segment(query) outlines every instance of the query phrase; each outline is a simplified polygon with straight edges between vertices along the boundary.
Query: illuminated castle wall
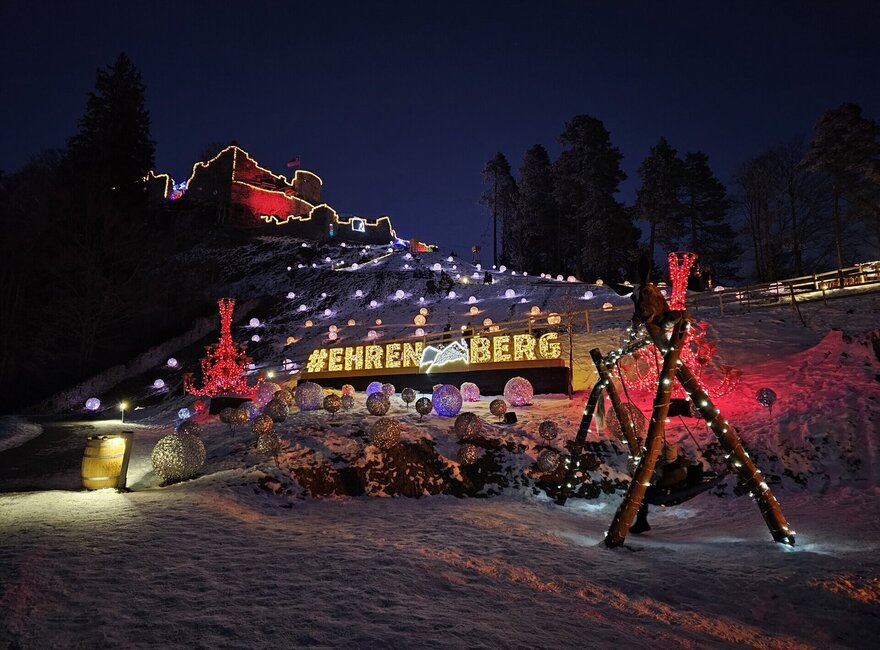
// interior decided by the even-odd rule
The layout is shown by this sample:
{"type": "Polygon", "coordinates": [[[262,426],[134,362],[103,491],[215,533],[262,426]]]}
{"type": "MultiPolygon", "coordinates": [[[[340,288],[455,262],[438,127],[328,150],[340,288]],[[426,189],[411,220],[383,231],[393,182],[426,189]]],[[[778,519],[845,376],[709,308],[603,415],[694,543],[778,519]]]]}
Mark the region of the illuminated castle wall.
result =
{"type": "Polygon", "coordinates": [[[240,227],[251,228],[274,234],[283,234],[320,241],[333,240],[378,244],[387,243],[395,239],[396,235],[388,217],[380,217],[374,221],[356,217],[341,218],[327,203],[321,203],[322,180],[314,173],[298,169],[291,180],[260,166],[246,151],[232,144],[208,161],[195,163],[190,178],[184,183],[175,184],[167,174],[150,173],[146,178],[151,196],[168,200],[181,200],[197,205],[215,207],[218,221],[240,227]]]}

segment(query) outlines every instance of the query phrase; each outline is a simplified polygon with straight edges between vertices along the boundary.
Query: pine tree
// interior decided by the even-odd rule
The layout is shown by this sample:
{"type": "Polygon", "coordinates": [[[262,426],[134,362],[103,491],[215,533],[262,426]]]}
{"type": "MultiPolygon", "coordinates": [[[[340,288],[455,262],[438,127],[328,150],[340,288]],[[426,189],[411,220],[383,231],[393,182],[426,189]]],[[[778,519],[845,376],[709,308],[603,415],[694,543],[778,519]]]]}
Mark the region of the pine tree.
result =
{"type": "Polygon", "coordinates": [[[111,196],[115,206],[123,208],[143,206],[145,201],[143,178],[154,165],[155,145],[150,134],[150,118],[145,106],[145,88],[140,74],[126,54],[122,53],[111,66],[97,71],[95,89],[89,93],[85,113],[80,121],[78,133],[69,139],[67,155],[73,179],[91,196],[105,193],[111,196]]]}
{"type": "Polygon", "coordinates": [[[554,191],[562,215],[561,222],[564,237],[568,244],[562,252],[562,258],[570,270],[573,266],[578,278],[595,277],[611,268],[620,266],[625,260],[609,259],[609,254],[619,254],[611,244],[616,235],[615,230],[626,216],[615,196],[620,182],[626,178],[620,167],[622,156],[618,148],[611,144],[610,135],[601,120],[587,115],[579,115],[568,121],[558,140],[565,148],[556,162],[554,171],[556,180],[554,191]],[[572,234],[565,238],[566,231],[572,234]]]}
{"type": "Polygon", "coordinates": [[[681,223],[685,232],[684,245],[699,255],[697,264],[704,274],[710,270],[715,278],[732,279],[735,275],[738,259],[742,251],[736,240],[736,235],[727,218],[731,205],[725,186],[713,175],[708,163],[708,156],[701,152],[688,152],[684,158],[681,197],[682,218],[681,223]]]}
{"type": "Polygon", "coordinates": [[[681,224],[682,212],[681,196],[684,168],[683,163],[666,139],[661,137],[657,144],[651,147],[649,155],[643,160],[638,169],[642,184],[637,193],[635,208],[636,216],[649,224],[648,253],[652,270],[654,267],[655,247],[658,243],[667,249],[674,248],[683,229],[681,224]]]}
{"type": "Polygon", "coordinates": [[[562,235],[559,220],[559,214],[553,193],[554,187],[553,171],[548,152],[541,144],[535,144],[526,151],[520,170],[518,212],[522,228],[523,252],[523,269],[532,273],[548,271],[557,271],[562,252],[562,235]]]}
{"type": "Polygon", "coordinates": [[[498,237],[498,219],[502,224],[502,249],[505,262],[515,266],[521,264],[521,244],[519,240],[519,229],[517,221],[518,187],[512,175],[510,166],[505,156],[500,152],[486,163],[483,172],[484,191],[480,202],[487,207],[493,219],[493,264],[498,265],[499,259],[497,247],[498,237]]]}
{"type": "Polygon", "coordinates": [[[811,169],[827,175],[831,182],[835,236],[835,249],[839,271],[844,264],[841,240],[843,218],[856,219],[863,217],[876,218],[876,205],[871,206],[877,195],[877,187],[880,181],[880,126],[873,120],[863,117],[861,107],[852,103],[847,103],[823,113],[815,127],[815,136],[803,161],[811,169]],[[844,207],[848,208],[846,215],[841,211],[844,207]]]}

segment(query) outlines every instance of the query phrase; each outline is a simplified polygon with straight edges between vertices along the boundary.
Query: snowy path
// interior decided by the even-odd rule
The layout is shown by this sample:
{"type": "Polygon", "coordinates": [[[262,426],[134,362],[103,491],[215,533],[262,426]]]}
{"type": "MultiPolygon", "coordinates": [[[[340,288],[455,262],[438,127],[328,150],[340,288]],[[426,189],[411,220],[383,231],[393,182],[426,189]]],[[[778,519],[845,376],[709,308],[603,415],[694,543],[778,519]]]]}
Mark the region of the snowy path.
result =
{"type": "Polygon", "coordinates": [[[785,495],[785,511],[799,533],[799,546],[793,551],[772,543],[754,505],[747,499],[702,497],[676,509],[652,515],[653,531],[628,541],[634,550],[608,550],[598,544],[619,499],[576,503],[565,509],[531,498],[463,499],[372,499],[296,501],[290,510],[274,495],[256,495],[207,482],[126,494],[49,492],[0,496],[0,643],[18,647],[289,647],[312,646],[383,647],[609,647],[630,643],[671,648],[714,647],[871,647],[880,629],[880,510],[876,491],[840,491],[827,495],[785,495]]]}

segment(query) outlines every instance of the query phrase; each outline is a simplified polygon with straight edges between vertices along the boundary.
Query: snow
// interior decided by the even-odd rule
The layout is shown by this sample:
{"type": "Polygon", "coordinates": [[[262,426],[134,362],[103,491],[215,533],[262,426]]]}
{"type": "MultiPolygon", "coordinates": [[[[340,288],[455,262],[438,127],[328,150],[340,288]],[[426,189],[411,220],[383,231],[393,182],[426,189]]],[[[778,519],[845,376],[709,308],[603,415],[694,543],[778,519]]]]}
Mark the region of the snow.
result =
{"type": "MultiPolygon", "coordinates": [[[[209,456],[201,474],[191,481],[164,487],[150,467],[150,451],[176,424],[175,413],[193,402],[172,390],[160,402],[125,415],[135,422],[62,418],[34,424],[3,419],[0,452],[0,647],[399,647],[609,647],[627,644],[676,648],[873,648],[880,628],[880,439],[880,365],[876,330],[880,299],[876,294],[800,305],[806,327],[789,307],[723,316],[707,308],[694,315],[710,324],[719,359],[743,371],[737,389],[715,402],[743,439],[798,535],[793,549],[773,542],[754,501],[738,492],[735,479],[680,506],[650,511],[651,532],[629,536],[625,547],[609,551],[601,542],[623,496],[620,490],[558,506],[533,481],[533,462],[546,443],[538,434],[539,423],[550,418],[560,427],[555,449],[574,437],[593,375],[588,350],[618,347],[629,313],[574,338],[576,396],[539,395],[517,411],[518,423],[500,426],[489,412],[490,394],[464,407],[484,419],[484,437],[504,450],[502,470],[519,479],[507,486],[487,484],[483,498],[436,496],[376,498],[390,493],[381,473],[389,469],[389,457],[369,444],[364,433],[376,419],[365,412],[363,393],[350,413],[295,412],[277,429],[286,443],[277,464],[255,454],[250,430],[231,431],[211,416],[199,415],[209,456]],[[77,491],[84,437],[123,429],[135,432],[127,493],[77,491]],[[316,496],[296,476],[324,468],[367,471],[366,497],[316,496]],[[766,385],[779,395],[772,412],[758,405],[754,392],[766,385]]],[[[421,293],[393,255],[355,271],[306,268],[289,274],[277,254],[258,242],[249,256],[255,269],[276,266],[277,276],[255,272],[231,287],[237,295],[285,295],[292,287],[316,311],[332,307],[340,324],[401,288],[410,296],[421,293]]],[[[567,283],[496,273],[493,285],[471,284],[467,290],[496,323],[518,315],[519,305],[502,298],[509,287],[547,311],[564,312],[567,283]]],[[[463,480],[451,419],[431,414],[421,421],[397,396],[388,415],[402,421],[402,444],[426,444],[453,480],[463,480]]],[[[317,346],[321,333],[294,327],[303,320],[279,299],[277,311],[258,314],[266,334],[250,353],[267,365],[295,333],[300,351],[317,346]]],[[[628,479],[626,449],[594,425],[588,440],[602,465],[589,476],[605,486],[628,479]]],[[[691,457],[712,464],[713,437],[697,420],[675,418],[666,436],[691,457]]],[[[383,338],[410,332],[418,304],[411,298],[382,305],[383,338]]],[[[448,301],[437,294],[426,299],[434,332],[444,327],[448,301]]],[[[598,303],[627,304],[605,286],[589,285],[598,303]]],[[[454,328],[466,322],[469,303],[463,298],[448,317],[454,328]]],[[[341,336],[361,340],[373,323],[338,329],[341,336]]],[[[413,265],[449,267],[441,255],[420,255],[413,265]]],[[[363,252],[335,251],[332,258],[352,263],[363,252]]],[[[647,414],[651,395],[630,396],[647,414]]],[[[570,289],[573,298],[584,296],[586,285],[570,289]]],[[[292,259],[298,243],[282,249],[292,259]]],[[[282,354],[301,363],[290,347],[282,354]]]]}
{"type": "Polygon", "coordinates": [[[26,442],[38,436],[42,433],[42,427],[38,424],[27,421],[19,417],[11,416],[0,416],[0,451],[20,446],[26,442]]]}

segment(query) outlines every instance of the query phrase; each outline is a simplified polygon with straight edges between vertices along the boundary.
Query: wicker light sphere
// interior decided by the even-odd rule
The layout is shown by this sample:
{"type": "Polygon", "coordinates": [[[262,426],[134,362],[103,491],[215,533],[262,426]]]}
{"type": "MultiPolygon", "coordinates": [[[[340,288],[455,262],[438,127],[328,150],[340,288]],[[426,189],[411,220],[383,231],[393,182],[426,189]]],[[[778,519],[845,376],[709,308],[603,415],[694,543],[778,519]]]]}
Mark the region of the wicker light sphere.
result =
{"type": "Polygon", "coordinates": [[[324,394],[321,386],[313,382],[306,381],[297,386],[295,392],[295,402],[301,411],[311,411],[320,409],[322,407],[324,394]]]}
{"type": "Polygon", "coordinates": [[[280,399],[273,399],[264,407],[264,414],[268,415],[275,423],[281,423],[285,422],[289,414],[290,410],[286,402],[280,399]]]}
{"type": "Polygon", "coordinates": [[[330,413],[334,414],[339,411],[342,407],[342,397],[338,395],[334,394],[330,394],[325,397],[323,401],[323,408],[330,413]]]}
{"type": "Polygon", "coordinates": [[[459,464],[468,465],[475,463],[478,457],[478,448],[474,445],[466,442],[459,447],[457,455],[459,464]]]}
{"type": "Polygon", "coordinates": [[[399,442],[402,428],[399,422],[393,418],[381,417],[369,426],[369,434],[371,443],[380,449],[385,450],[391,449],[399,442]]]}
{"type": "Polygon", "coordinates": [[[396,390],[395,386],[390,383],[384,383],[381,390],[389,399],[395,394],[396,390]]]}
{"type": "Polygon", "coordinates": [[[191,420],[185,420],[178,425],[176,432],[183,435],[191,435],[197,437],[201,437],[202,433],[202,429],[199,424],[191,420]]]}
{"type": "Polygon", "coordinates": [[[354,406],[354,397],[351,395],[342,395],[341,400],[341,406],[343,410],[351,410],[354,406]]]}
{"type": "Polygon", "coordinates": [[[294,406],[295,402],[293,394],[289,389],[285,388],[281,388],[273,394],[273,399],[279,399],[285,402],[289,409],[294,406]]]}
{"type": "Polygon", "coordinates": [[[388,411],[390,407],[390,400],[382,391],[378,391],[371,394],[367,397],[366,404],[367,409],[370,414],[380,416],[385,415],[388,411]]]}
{"type": "Polygon", "coordinates": [[[249,411],[245,408],[241,407],[234,410],[230,424],[234,426],[240,426],[246,424],[250,420],[250,416],[249,411]]]}
{"type": "Polygon", "coordinates": [[[257,416],[261,414],[260,407],[255,402],[251,401],[243,404],[241,407],[247,411],[249,420],[254,420],[257,416]]]}
{"type": "Polygon", "coordinates": [[[382,382],[375,381],[370,383],[367,387],[365,392],[368,396],[376,392],[382,392],[382,382]]]}
{"type": "Polygon", "coordinates": [[[342,396],[354,396],[355,392],[355,388],[350,384],[344,384],[341,389],[342,396]]]}
{"type": "Polygon", "coordinates": [[[401,391],[401,399],[408,405],[416,400],[417,394],[415,390],[411,388],[407,387],[401,391]]]}
{"type": "Polygon", "coordinates": [[[482,422],[478,416],[471,412],[462,412],[456,418],[454,424],[454,430],[459,441],[464,441],[473,439],[482,433],[482,422]]]}
{"type": "Polygon", "coordinates": [[[415,410],[422,416],[429,414],[433,409],[433,404],[431,399],[426,397],[422,397],[417,399],[415,403],[415,410]]]}
{"type": "Polygon", "coordinates": [[[265,407],[267,403],[274,398],[275,394],[281,388],[278,384],[271,382],[264,382],[258,387],[255,399],[254,401],[261,407],[265,407]]]}
{"type": "Polygon", "coordinates": [[[233,414],[235,409],[231,407],[226,407],[221,410],[219,414],[219,418],[222,423],[228,424],[232,423],[233,414]]]}
{"type": "Polygon", "coordinates": [[[264,455],[276,457],[281,452],[282,442],[278,434],[273,431],[271,431],[258,437],[256,446],[257,452],[264,455]]]}
{"type": "Polygon", "coordinates": [[[184,407],[179,409],[177,413],[177,417],[182,420],[186,419],[192,416],[192,413],[189,408],[184,407]]]}
{"type": "Polygon", "coordinates": [[[551,472],[555,470],[559,463],[559,454],[553,450],[545,449],[538,455],[536,463],[538,470],[542,472],[551,472]]]}
{"type": "Polygon", "coordinates": [[[553,420],[544,420],[539,425],[539,433],[541,437],[550,442],[558,436],[558,426],[553,420]]]}
{"type": "Polygon", "coordinates": [[[203,465],[206,457],[205,446],[198,436],[178,433],[174,433],[163,437],[158,441],[151,454],[151,460],[154,471],[165,481],[176,481],[188,479],[196,475],[203,465]]]}
{"type": "Polygon", "coordinates": [[[523,406],[530,403],[534,394],[532,385],[529,381],[521,377],[512,377],[506,384],[503,393],[506,401],[513,406],[523,406]]]}
{"type": "MultiPolygon", "coordinates": [[[[647,424],[647,418],[637,406],[629,402],[623,402],[622,407],[628,415],[633,427],[633,432],[638,439],[642,441],[646,440],[647,424]]],[[[609,409],[605,419],[605,425],[608,432],[618,439],[624,440],[625,438],[621,424],[614,409],[609,409]]]]}
{"type": "Polygon", "coordinates": [[[498,418],[502,418],[507,411],[507,403],[502,399],[495,399],[490,402],[490,412],[498,418]]]}
{"type": "Polygon", "coordinates": [[[465,382],[461,384],[460,391],[463,401],[468,402],[478,402],[480,399],[480,391],[478,385],[472,382],[465,382]]]}
{"type": "Polygon", "coordinates": [[[450,384],[443,384],[433,392],[431,400],[435,410],[439,415],[447,417],[452,417],[459,413],[462,405],[462,397],[458,388],[450,384]]]}
{"type": "Polygon", "coordinates": [[[271,431],[274,427],[274,422],[270,416],[264,414],[260,414],[252,421],[252,431],[257,438],[271,431]]]}

